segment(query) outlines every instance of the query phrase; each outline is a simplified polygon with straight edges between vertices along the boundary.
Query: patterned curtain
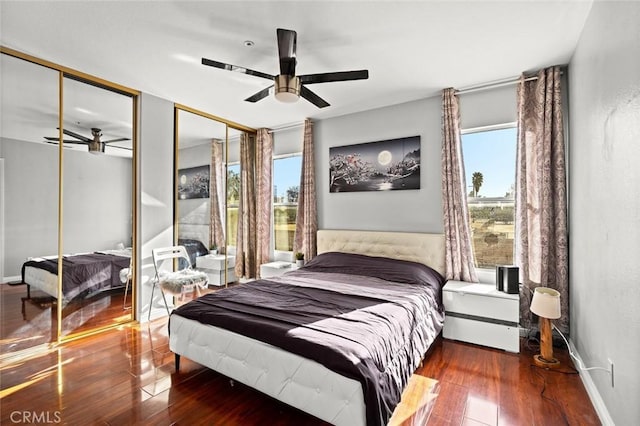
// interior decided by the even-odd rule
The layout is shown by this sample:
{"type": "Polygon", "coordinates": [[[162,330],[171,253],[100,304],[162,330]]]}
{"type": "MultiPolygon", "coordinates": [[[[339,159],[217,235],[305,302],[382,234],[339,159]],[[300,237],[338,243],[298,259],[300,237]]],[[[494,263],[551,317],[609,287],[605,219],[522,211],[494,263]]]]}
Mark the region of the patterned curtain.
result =
{"type": "Polygon", "coordinates": [[[215,244],[220,253],[225,253],[225,228],[223,220],[225,204],[220,202],[224,199],[226,180],[224,172],[224,166],[222,141],[213,138],[211,146],[211,152],[212,156],[211,161],[210,184],[210,231],[209,235],[210,247],[215,244]]]}
{"type": "Polygon", "coordinates": [[[306,118],[304,126],[304,135],[301,179],[300,183],[297,214],[293,248],[294,252],[302,252],[306,262],[316,256],[317,211],[315,185],[314,149],[312,129],[312,121],[306,118]]]}
{"type": "MultiPolygon", "coordinates": [[[[536,80],[527,81],[522,75],[518,88],[518,135],[516,191],[516,261],[521,270],[521,275],[527,296],[538,286],[552,287],[560,292],[562,316],[555,324],[566,333],[569,329],[567,223],[567,207],[565,151],[560,85],[561,70],[558,66],[539,71],[536,80]]],[[[531,327],[530,298],[523,296],[521,307],[521,325],[527,328],[531,327]]]]}
{"type": "Polygon", "coordinates": [[[236,261],[235,272],[237,277],[256,278],[256,218],[255,211],[256,205],[255,182],[255,137],[246,133],[241,133],[240,142],[240,196],[238,210],[237,239],[236,248],[236,261]]]}
{"type": "Polygon", "coordinates": [[[272,222],[271,218],[273,201],[272,191],[273,183],[272,179],[273,159],[273,138],[267,129],[262,128],[258,130],[257,135],[256,158],[256,234],[257,241],[256,254],[256,266],[270,261],[271,226],[272,222]]]}
{"type": "Polygon", "coordinates": [[[445,278],[449,280],[460,280],[470,282],[477,282],[471,236],[465,184],[466,185],[460,133],[460,119],[458,99],[453,88],[443,90],[442,99],[443,103],[442,118],[442,182],[445,249],[445,278]]]}

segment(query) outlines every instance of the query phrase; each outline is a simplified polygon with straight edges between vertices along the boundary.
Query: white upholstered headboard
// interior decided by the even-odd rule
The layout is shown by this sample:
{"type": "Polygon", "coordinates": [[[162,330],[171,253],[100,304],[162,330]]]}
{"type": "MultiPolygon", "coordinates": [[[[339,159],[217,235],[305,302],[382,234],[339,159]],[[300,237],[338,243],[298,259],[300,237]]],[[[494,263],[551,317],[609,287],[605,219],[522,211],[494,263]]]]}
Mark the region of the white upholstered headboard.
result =
{"type": "Polygon", "coordinates": [[[405,260],[421,263],[431,267],[444,276],[445,262],[444,234],[437,234],[394,232],[364,231],[348,230],[319,230],[317,234],[317,253],[332,252],[330,251],[362,254],[372,256],[382,256],[396,259],[405,260]]]}

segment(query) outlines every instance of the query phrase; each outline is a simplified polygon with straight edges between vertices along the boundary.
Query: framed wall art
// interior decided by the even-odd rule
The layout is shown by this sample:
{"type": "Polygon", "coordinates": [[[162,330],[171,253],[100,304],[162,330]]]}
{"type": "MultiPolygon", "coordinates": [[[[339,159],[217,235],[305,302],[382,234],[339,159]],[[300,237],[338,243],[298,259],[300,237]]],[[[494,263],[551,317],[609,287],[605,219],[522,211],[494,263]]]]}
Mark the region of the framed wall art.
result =
{"type": "Polygon", "coordinates": [[[182,169],[178,170],[178,199],[182,200],[186,199],[209,198],[210,172],[210,166],[207,165],[182,169]]]}
{"type": "Polygon", "coordinates": [[[330,163],[330,181],[329,185],[331,193],[340,192],[375,191],[420,189],[420,136],[409,137],[335,147],[331,147],[329,151],[330,163]]]}

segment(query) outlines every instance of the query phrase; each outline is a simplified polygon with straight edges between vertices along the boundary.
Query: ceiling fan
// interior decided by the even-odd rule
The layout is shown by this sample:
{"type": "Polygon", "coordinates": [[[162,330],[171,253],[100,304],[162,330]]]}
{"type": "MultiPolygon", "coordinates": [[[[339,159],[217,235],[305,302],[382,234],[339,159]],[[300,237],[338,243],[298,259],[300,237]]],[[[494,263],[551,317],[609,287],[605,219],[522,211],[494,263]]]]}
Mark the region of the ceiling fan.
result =
{"type": "MultiPolygon", "coordinates": [[[[63,140],[63,143],[76,144],[84,144],[88,146],[88,151],[92,153],[105,153],[106,144],[110,143],[131,140],[128,138],[118,138],[105,141],[101,141],[100,138],[102,136],[101,129],[97,128],[91,128],[91,133],[94,138],[89,138],[69,130],[63,128],[63,133],[78,140],[63,140]]],[[[59,142],[59,137],[44,137],[49,142],[46,142],[55,144],[59,142]]],[[[110,147],[128,150],[132,150],[132,148],[110,145],[110,147]]]]}
{"type": "Polygon", "coordinates": [[[295,102],[301,96],[318,107],[323,108],[331,105],[310,90],[305,85],[319,83],[368,79],[368,70],[346,71],[304,75],[296,76],[295,72],[296,62],[296,52],[297,34],[294,30],[277,29],[277,37],[279,57],[280,74],[274,76],[269,74],[234,65],[227,64],[202,57],[202,64],[222,69],[260,77],[271,80],[275,83],[244,100],[254,103],[266,97],[272,87],[275,87],[275,97],[282,102],[295,102]]]}

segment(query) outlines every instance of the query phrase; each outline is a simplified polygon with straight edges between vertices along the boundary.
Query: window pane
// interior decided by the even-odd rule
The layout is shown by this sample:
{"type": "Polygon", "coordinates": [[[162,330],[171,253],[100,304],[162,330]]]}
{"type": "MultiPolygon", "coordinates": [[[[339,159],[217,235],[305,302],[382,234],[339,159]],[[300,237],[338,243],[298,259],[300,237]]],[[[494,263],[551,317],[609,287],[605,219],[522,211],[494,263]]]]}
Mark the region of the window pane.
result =
{"type": "Polygon", "coordinates": [[[238,211],[240,195],[240,164],[230,164],[227,168],[227,246],[235,247],[237,243],[238,215],[238,211]]]}
{"type": "Polygon", "coordinates": [[[508,128],[474,133],[462,134],[462,141],[472,240],[478,268],[491,268],[496,265],[513,264],[514,240],[514,208],[516,145],[517,133],[516,128],[508,128]]]}
{"type": "Polygon", "coordinates": [[[293,240],[294,236],[298,202],[299,187],[302,157],[299,155],[284,158],[274,159],[273,164],[273,178],[274,186],[273,190],[274,198],[274,242],[275,250],[282,251],[293,251],[293,240]]]}

